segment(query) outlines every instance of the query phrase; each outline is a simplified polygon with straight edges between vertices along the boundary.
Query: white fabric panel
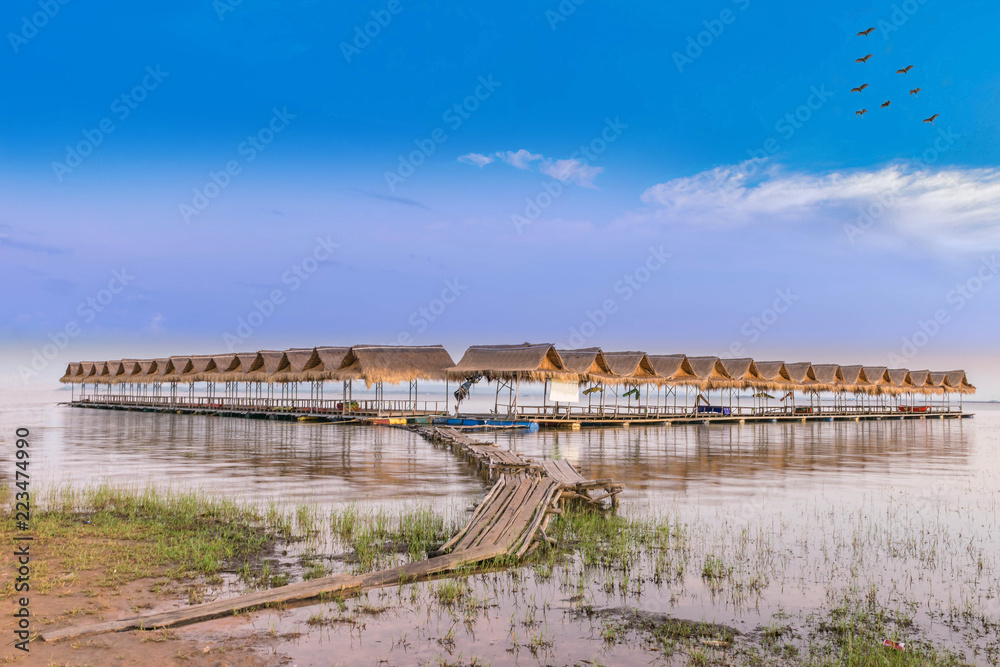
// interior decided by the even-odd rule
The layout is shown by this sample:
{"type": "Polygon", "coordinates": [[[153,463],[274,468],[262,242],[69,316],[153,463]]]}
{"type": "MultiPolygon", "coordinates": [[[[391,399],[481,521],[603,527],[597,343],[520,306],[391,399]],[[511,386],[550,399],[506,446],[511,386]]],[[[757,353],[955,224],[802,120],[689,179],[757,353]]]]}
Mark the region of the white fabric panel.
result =
{"type": "Polygon", "coordinates": [[[580,402],[579,384],[575,382],[561,382],[552,380],[550,384],[548,399],[553,402],[566,403],[576,403],[580,402]]]}

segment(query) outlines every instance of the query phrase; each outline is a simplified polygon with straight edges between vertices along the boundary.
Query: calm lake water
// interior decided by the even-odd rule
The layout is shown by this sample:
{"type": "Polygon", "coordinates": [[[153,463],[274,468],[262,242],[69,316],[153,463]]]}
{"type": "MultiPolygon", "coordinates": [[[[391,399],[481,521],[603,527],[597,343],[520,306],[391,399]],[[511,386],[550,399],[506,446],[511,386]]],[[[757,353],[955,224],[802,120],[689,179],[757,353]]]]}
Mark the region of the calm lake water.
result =
{"type": "MultiPolygon", "coordinates": [[[[928,609],[918,613],[918,625],[931,638],[957,650],[972,651],[978,640],[966,631],[941,623],[939,613],[964,605],[1000,622],[1000,535],[1000,405],[968,403],[972,419],[654,427],[482,435],[530,456],[568,459],[590,478],[611,477],[627,485],[620,512],[633,516],[670,515],[691,528],[691,574],[672,591],[626,601],[633,606],[753,629],[779,613],[807,613],[825,604],[846,580],[884,590],[888,601],[916,600],[928,609]],[[762,575],[765,585],[748,600],[709,592],[700,580],[700,559],[714,554],[762,575]],[[771,553],[767,563],[752,563],[748,551],[771,553]],[[731,536],[748,529],[754,533],[741,547],[731,536]]],[[[20,425],[32,430],[32,479],[41,484],[112,482],[204,491],[247,498],[332,507],[351,502],[392,507],[420,502],[448,513],[460,512],[484,494],[484,482],[448,452],[400,429],[75,409],[55,405],[69,396],[63,391],[5,392],[0,427],[10,438],[20,425]]],[[[290,651],[307,665],[330,639],[328,631],[290,651]]],[[[583,625],[564,616],[559,625],[569,636],[599,642],[583,625]]],[[[389,635],[398,618],[384,626],[372,620],[372,636],[389,635]]],[[[308,614],[302,611],[283,616],[282,624],[302,623],[308,614]]],[[[644,657],[622,652],[603,659],[643,662],[644,657]]],[[[383,653],[377,644],[360,651],[374,662],[383,653]]],[[[572,655],[581,660],[596,656],[592,646],[572,655]]],[[[610,595],[595,601],[614,606],[617,597],[610,595]]],[[[553,589],[555,604],[567,595],[553,589]]]]}
{"type": "MultiPolygon", "coordinates": [[[[56,405],[68,397],[64,391],[13,392],[4,390],[0,426],[7,433],[22,425],[32,430],[34,480],[44,484],[112,482],[162,486],[291,503],[311,503],[323,506],[346,502],[427,500],[431,504],[478,497],[485,487],[463,462],[408,432],[392,428],[79,409],[56,405]]],[[[577,431],[551,430],[476,435],[531,456],[568,459],[591,478],[612,477],[629,485],[622,511],[641,512],[680,500],[688,508],[741,504],[764,495],[778,508],[821,494],[846,499],[878,486],[906,491],[926,489],[929,476],[940,484],[972,484],[984,474],[993,483],[1000,465],[1000,404],[968,404],[973,419],[649,427],[598,429],[577,431]]]]}

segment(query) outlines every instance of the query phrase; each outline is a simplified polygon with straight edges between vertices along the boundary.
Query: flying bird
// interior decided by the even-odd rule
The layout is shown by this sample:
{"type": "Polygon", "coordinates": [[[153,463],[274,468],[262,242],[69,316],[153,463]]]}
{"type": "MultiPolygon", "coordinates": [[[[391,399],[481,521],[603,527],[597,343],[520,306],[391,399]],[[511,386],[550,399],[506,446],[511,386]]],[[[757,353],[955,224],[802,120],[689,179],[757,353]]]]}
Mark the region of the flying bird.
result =
{"type": "Polygon", "coordinates": [[[906,67],[898,70],[897,71],[896,73],[908,74],[908,73],[912,68],[913,70],[913,65],[910,65],[906,67]]]}
{"type": "Polygon", "coordinates": [[[910,95],[917,95],[921,90],[921,88],[910,89],[910,95]]]}
{"type": "Polygon", "coordinates": [[[867,109],[861,109],[863,110],[856,111],[856,116],[861,116],[866,113],[867,113],[867,109]]]}
{"type": "Polygon", "coordinates": [[[863,36],[868,37],[875,29],[875,27],[872,27],[868,29],[857,33],[857,36],[863,36]]]}
{"type": "Polygon", "coordinates": [[[865,83],[860,86],[852,89],[851,88],[851,92],[861,92],[866,88],[870,85],[866,83],[865,83]]]}
{"type": "Polygon", "coordinates": [[[935,114],[929,118],[923,120],[922,122],[926,123],[930,123],[933,125],[934,120],[940,115],[936,113],[937,114],[935,114]]]}
{"type": "Polygon", "coordinates": [[[888,100],[883,103],[882,102],[881,108],[885,108],[890,106],[891,102],[891,100],[888,100]]]}
{"type": "Polygon", "coordinates": [[[869,54],[865,56],[866,57],[856,59],[855,62],[858,63],[858,62],[863,63],[863,64],[867,62],[867,60],[874,56],[872,55],[874,54],[869,54]]]}

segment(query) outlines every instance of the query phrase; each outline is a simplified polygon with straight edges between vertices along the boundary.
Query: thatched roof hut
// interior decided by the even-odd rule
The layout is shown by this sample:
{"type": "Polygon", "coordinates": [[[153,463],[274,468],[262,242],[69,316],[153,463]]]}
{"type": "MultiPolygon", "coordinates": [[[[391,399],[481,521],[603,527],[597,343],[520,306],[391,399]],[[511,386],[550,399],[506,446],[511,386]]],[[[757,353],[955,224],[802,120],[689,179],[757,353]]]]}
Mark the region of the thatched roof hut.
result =
{"type": "Polygon", "coordinates": [[[778,389],[783,386],[784,378],[784,362],[780,361],[754,361],[759,381],[752,386],[762,389],[778,389]]]}
{"type": "Polygon", "coordinates": [[[836,391],[843,392],[854,392],[858,391],[862,370],[862,366],[858,365],[840,366],[840,374],[835,387],[836,391]]]}
{"type": "Polygon", "coordinates": [[[621,384],[628,384],[632,385],[654,383],[661,379],[656,372],[646,354],[639,351],[621,351],[619,352],[605,352],[604,356],[610,368],[614,374],[613,378],[609,382],[621,384]]]}
{"type": "Polygon", "coordinates": [[[863,366],[859,382],[859,387],[861,391],[872,394],[893,393],[892,381],[885,366],[863,366]]]}
{"type": "Polygon", "coordinates": [[[721,383],[731,379],[721,361],[718,357],[710,356],[705,356],[701,357],[686,357],[687,370],[693,375],[694,380],[688,383],[704,389],[716,386],[716,383],[721,383]]]}
{"type": "Polygon", "coordinates": [[[335,374],[341,367],[345,358],[350,350],[350,347],[340,347],[327,346],[315,348],[315,364],[312,360],[304,368],[302,375],[305,381],[324,381],[333,380],[335,374]]]}
{"type": "Polygon", "coordinates": [[[81,371],[78,376],[81,383],[91,383],[95,382],[97,375],[100,371],[98,367],[99,366],[98,362],[80,362],[81,371]]]}
{"type": "Polygon", "coordinates": [[[947,382],[947,373],[943,372],[929,372],[926,386],[928,386],[933,393],[944,393],[948,391],[947,382]]]}
{"type": "Polygon", "coordinates": [[[193,355],[188,358],[190,362],[187,368],[180,376],[180,381],[187,383],[193,383],[202,381],[207,376],[214,374],[216,368],[213,355],[193,355]]]}
{"type": "Polygon", "coordinates": [[[108,364],[110,383],[117,384],[121,382],[123,377],[126,375],[126,370],[124,362],[120,359],[115,361],[109,361],[108,364]]]}
{"type": "Polygon", "coordinates": [[[224,354],[209,355],[205,358],[210,358],[212,362],[205,370],[197,374],[195,381],[216,383],[229,381],[229,374],[239,367],[238,356],[234,353],[222,353],[224,354]]]}
{"type": "Polygon", "coordinates": [[[917,390],[913,383],[908,369],[888,369],[888,374],[891,382],[891,386],[895,393],[899,394],[906,393],[913,393],[917,390]]]}
{"type": "Polygon", "coordinates": [[[258,351],[256,356],[249,369],[242,373],[240,380],[250,382],[273,382],[276,374],[283,373],[288,366],[288,361],[284,351],[266,350],[258,351]]]}
{"type": "Polygon", "coordinates": [[[184,377],[192,366],[190,357],[184,356],[171,356],[168,361],[168,368],[166,374],[163,375],[161,381],[175,383],[184,381],[184,377]]]}
{"type": "Polygon", "coordinates": [[[693,375],[687,368],[685,362],[686,358],[684,354],[668,355],[646,355],[661,384],[676,384],[679,379],[694,379],[693,375]]]}
{"type": "Polygon", "coordinates": [[[785,362],[783,374],[785,379],[784,388],[791,390],[803,389],[809,380],[810,371],[812,367],[811,362],[785,362]]]}
{"type": "Polygon", "coordinates": [[[288,363],[280,372],[276,373],[272,381],[282,383],[295,383],[309,380],[305,375],[306,368],[311,368],[319,365],[320,361],[315,348],[293,348],[285,351],[285,357],[288,363]]]}
{"type": "Polygon", "coordinates": [[[158,360],[154,359],[139,360],[140,369],[140,373],[136,376],[135,381],[139,383],[146,383],[155,381],[155,377],[157,368],[158,360]]]}
{"type": "Polygon", "coordinates": [[[469,347],[458,364],[447,369],[448,378],[460,380],[476,375],[484,375],[508,380],[543,381],[549,378],[569,380],[577,375],[567,370],[561,356],[552,344],[533,344],[525,343],[521,345],[482,345],[469,347]]]}
{"type": "Polygon", "coordinates": [[[123,372],[117,376],[117,383],[124,383],[129,384],[141,382],[142,369],[140,360],[132,359],[126,359],[121,362],[123,372]]]}
{"type": "Polygon", "coordinates": [[[154,360],[154,364],[150,369],[152,376],[151,381],[155,383],[160,383],[167,381],[166,378],[171,374],[173,367],[169,358],[159,358],[154,360]]]}
{"type": "Polygon", "coordinates": [[[99,384],[110,384],[110,377],[111,379],[109,362],[95,362],[95,372],[92,377],[92,382],[99,384]]]}
{"type": "Polygon", "coordinates": [[[910,379],[917,391],[920,393],[928,394],[935,393],[934,389],[930,383],[930,370],[911,370],[909,373],[910,379]]]}
{"type": "Polygon", "coordinates": [[[968,382],[965,371],[960,370],[946,372],[945,382],[945,386],[960,393],[967,394],[975,393],[976,388],[968,382]]]}
{"type": "Polygon", "coordinates": [[[82,365],[78,362],[70,362],[67,366],[65,373],[60,379],[60,383],[77,383],[81,382],[82,370],[82,365]]]}
{"type": "Polygon", "coordinates": [[[578,374],[581,382],[615,382],[614,372],[599,347],[577,349],[557,350],[562,360],[566,370],[578,374]]]}
{"type": "Polygon", "coordinates": [[[258,371],[263,367],[263,359],[258,352],[245,352],[243,353],[234,353],[234,359],[230,363],[225,371],[220,370],[216,380],[222,382],[253,382],[255,375],[249,374],[258,371]]]}
{"type": "Polygon", "coordinates": [[[448,369],[454,366],[454,361],[442,345],[416,346],[399,346],[357,345],[351,347],[340,368],[334,375],[335,380],[364,380],[367,386],[376,383],[396,384],[416,380],[442,380],[446,379],[448,369]]]}
{"type": "Polygon", "coordinates": [[[736,358],[732,359],[720,359],[719,361],[729,379],[715,381],[711,383],[712,388],[745,388],[753,386],[758,386],[761,379],[754,361],[750,358],[736,358]]]}
{"type": "Polygon", "coordinates": [[[841,377],[840,372],[840,366],[836,364],[811,364],[807,375],[807,379],[805,383],[805,390],[815,393],[824,392],[832,392],[841,390],[838,384],[841,377]]]}

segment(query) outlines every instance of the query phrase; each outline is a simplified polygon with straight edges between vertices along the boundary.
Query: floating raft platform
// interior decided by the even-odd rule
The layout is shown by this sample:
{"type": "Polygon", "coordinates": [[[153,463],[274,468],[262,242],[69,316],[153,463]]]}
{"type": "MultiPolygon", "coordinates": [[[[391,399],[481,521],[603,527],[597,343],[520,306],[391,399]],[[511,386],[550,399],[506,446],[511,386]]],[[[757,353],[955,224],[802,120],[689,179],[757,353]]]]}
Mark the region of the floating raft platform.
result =
{"type": "Polygon", "coordinates": [[[273,408],[243,408],[235,409],[202,404],[142,405],[112,401],[87,400],[61,403],[72,407],[98,409],[293,421],[351,423],[398,426],[405,425],[423,425],[446,426],[461,431],[537,430],[541,428],[613,428],[643,426],[813,422],[884,421],[972,418],[974,414],[958,409],[945,409],[923,412],[892,411],[883,409],[861,410],[843,410],[825,409],[812,412],[787,412],[722,414],[716,413],[622,413],[615,415],[599,415],[595,413],[520,415],[501,418],[494,414],[473,414],[456,417],[439,414],[382,414],[356,411],[340,412],[319,412],[297,409],[273,408]]]}

